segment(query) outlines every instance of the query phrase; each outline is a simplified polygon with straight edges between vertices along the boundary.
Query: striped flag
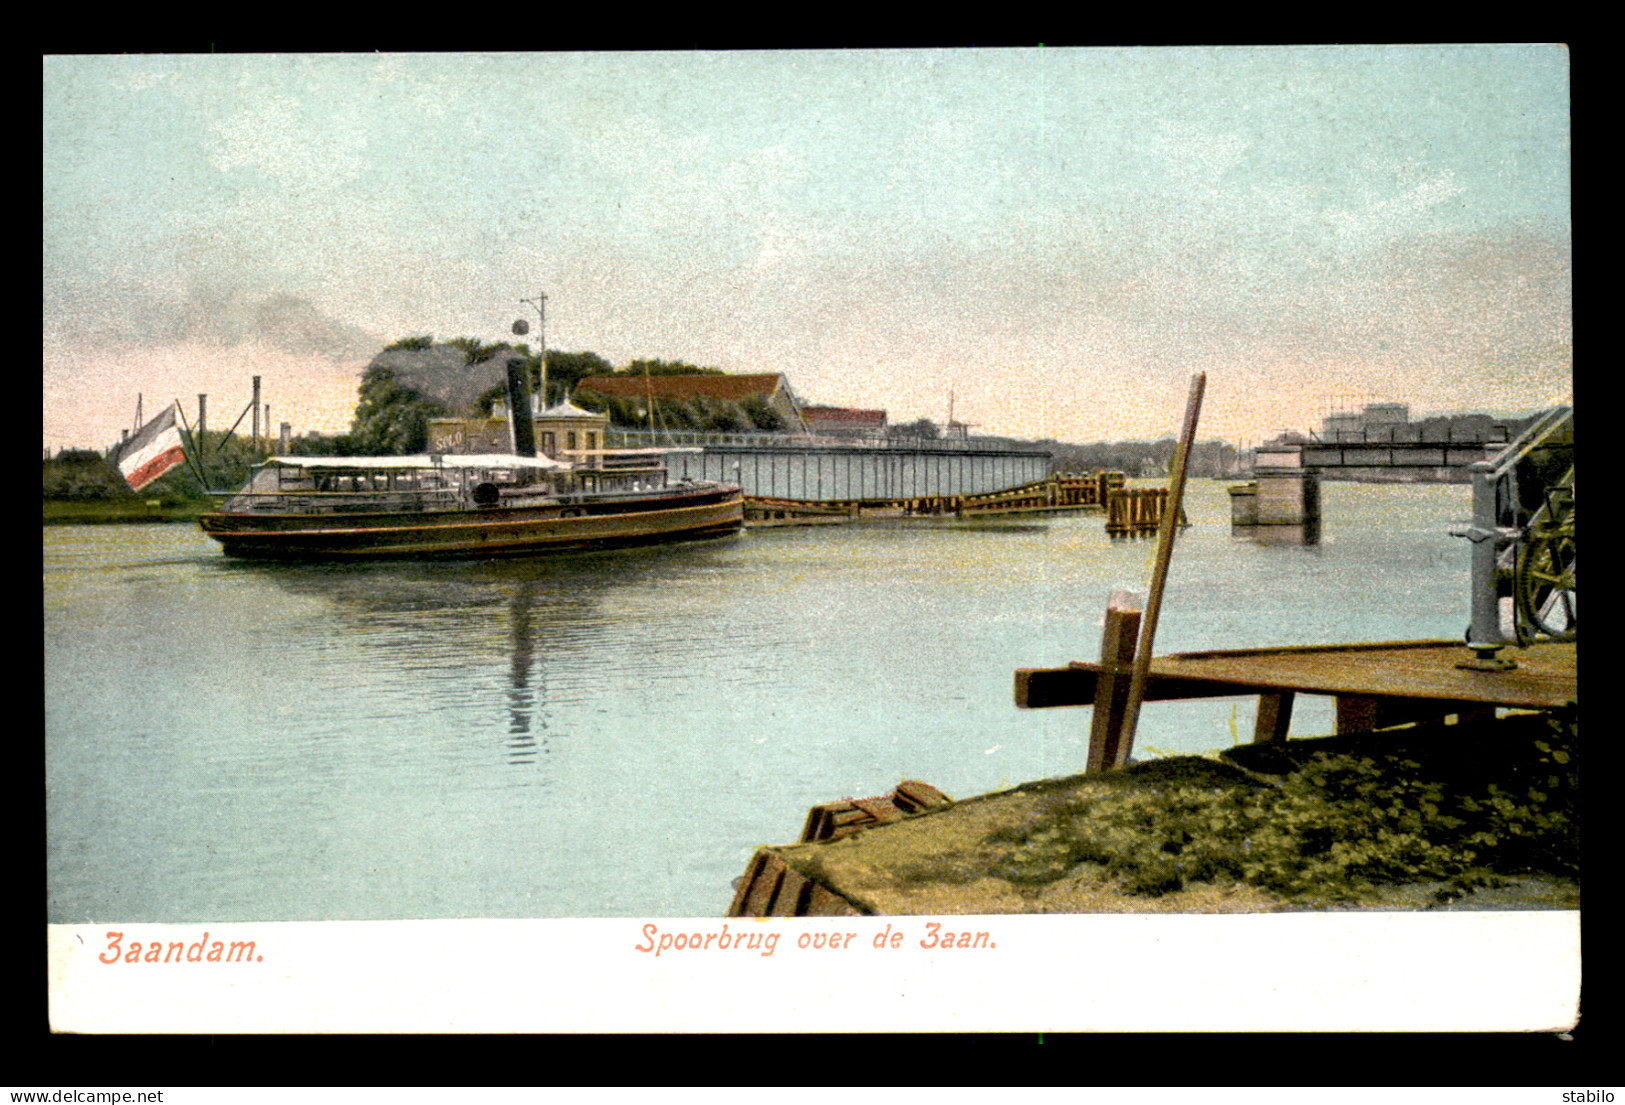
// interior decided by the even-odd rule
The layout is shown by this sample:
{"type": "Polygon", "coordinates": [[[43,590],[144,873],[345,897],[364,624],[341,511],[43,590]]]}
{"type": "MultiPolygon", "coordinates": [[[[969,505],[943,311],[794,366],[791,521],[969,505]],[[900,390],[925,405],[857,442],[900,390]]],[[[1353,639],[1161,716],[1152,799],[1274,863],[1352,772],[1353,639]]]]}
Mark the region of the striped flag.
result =
{"type": "Polygon", "coordinates": [[[117,465],[132,490],[139,491],[173,468],[183,463],[184,457],[182,440],[176,422],[177,406],[173,402],[168,408],[142,426],[121,448],[118,455],[117,465]]]}

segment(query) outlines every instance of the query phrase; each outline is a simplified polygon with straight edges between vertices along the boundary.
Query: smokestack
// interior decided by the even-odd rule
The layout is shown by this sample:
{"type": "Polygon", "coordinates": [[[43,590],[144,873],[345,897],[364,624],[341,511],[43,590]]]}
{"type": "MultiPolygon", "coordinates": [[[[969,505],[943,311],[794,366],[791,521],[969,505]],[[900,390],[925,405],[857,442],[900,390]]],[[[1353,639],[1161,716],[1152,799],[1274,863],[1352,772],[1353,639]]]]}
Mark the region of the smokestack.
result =
{"type": "Polygon", "coordinates": [[[258,449],[260,440],[260,397],[261,377],[257,375],[252,378],[253,393],[252,398],[253,413],[252,426],[252,437],[253,447],[258,449]]]}
{"type": "Polygon", "coordinates": [[[530,457],[536,456],[534,417],[531,413],[531,394],[525,363],[521,358],[512,358],[507,361],[507,401],[512,455],[530,457]]]}

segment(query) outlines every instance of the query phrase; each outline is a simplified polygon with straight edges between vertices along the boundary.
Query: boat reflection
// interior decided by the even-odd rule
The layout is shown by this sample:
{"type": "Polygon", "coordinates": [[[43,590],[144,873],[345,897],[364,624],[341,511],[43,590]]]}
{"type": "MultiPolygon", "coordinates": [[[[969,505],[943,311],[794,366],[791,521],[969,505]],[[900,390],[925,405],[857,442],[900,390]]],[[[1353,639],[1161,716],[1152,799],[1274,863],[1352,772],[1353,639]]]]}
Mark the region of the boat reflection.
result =
{"type": "MultiPolygon", "coordinates": [[[[435,710],[463,710],[504,719],[497,734],[489,724],[474,730],[481,740],[498,739],[507,765],[530,767],[545,762],[584,714],[575,708],[602,690],[589,681],[629,650],[625,630],[637,621],[640,602],[622,593],[657,594],[699,573],[714,574],[730,554],[713,541],[544,558],[432,563],[379,562],[298,564],[221,559],[215,563],[220,571],[250,573],[290,594],[321,602],[320,612],[338,623],[339,633],[324,633],[338,666],[361,665],[406,698],[435,710]]],[[[513,783],[546,782],[543,771],[513,783]]]]}
{"type": "Polygon", "coordinates": [[[516,766],[535,766],[539,755],[548,752],[547,739],[551,725],[545,706],[547,701],[546,664],[537,659],[534,587],[521,587],[511,600],[509,613],[511,656],[508,695],[509,727],[509,763],[516,766]],[[530,686],[533,669],[536,673],[538,689],[534,691],[530,686]],[[533,714],[539,736],[532,733],[533,714]]]}

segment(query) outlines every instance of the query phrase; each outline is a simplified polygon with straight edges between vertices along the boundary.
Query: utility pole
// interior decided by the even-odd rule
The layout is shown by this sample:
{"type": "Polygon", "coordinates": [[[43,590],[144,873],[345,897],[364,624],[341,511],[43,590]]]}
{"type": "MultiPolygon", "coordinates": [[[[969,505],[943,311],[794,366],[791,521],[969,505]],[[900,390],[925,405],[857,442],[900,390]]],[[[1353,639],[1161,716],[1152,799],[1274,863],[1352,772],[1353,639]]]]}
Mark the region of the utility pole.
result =
{"type": "Polygon", "coordinates": [[[547,362],[546,358],[547,348],[545,336],[545,303],[548,297],[544,292],[539,292],[535,299],[521,299],[521,303],[534,306],[539,312],[538,340],[541,348],[540,357],[540,407],[545,410],[548,406],[547,391],[547,362]]]}

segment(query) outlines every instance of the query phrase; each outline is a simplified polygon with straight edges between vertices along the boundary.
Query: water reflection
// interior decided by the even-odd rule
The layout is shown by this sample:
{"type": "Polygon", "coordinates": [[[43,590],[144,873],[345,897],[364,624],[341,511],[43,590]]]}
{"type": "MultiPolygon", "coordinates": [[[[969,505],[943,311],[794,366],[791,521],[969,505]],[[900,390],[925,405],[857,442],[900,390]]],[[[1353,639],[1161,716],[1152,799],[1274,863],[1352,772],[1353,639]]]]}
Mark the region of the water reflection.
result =
{"type": "MultiPolygon", "coordinates": [[[[625,631],[638,614],[608,600],[636,592],[664,592],[701,573],[714,574],[728,554],[713,542],[561,557],[436,563],[281,564],[223,560],[213,563],[222,572],[242,575],[321,606],[303,619],[315,647],[329,651],[333,665],[363,665],[368,679],[393,688],[389,693],[415,710],[453,708],[503,721],[482,727],[488,739],[500,734],[502,760],[508,767],[544,764],[555,740],[567,737],[570,724],[581,725],[579,705],[594,692],[588,681],[623,650],[625,631]]],[[[512,781],[527,784],[546,777],[512,781]]]]}
{"type": "Polygon", "coordinates": [[[1295,525],[1232,525],[1232,534],[1264,546],[1317,546],[1320,542],[1320,524],[1317,520],[1295,525]]]}
{"type": "Polygon", "coordinates": [[[511,601],[509,614],[512,657],[510,665],[509,710],[509,763],[518,766],[534,766],[539,751],[547,752],[547,733],[551,723],[544,707],[547,700],[545,663],[539,665],[538,681],[539,693],[532,691],[529,685],[533,666],[537,666],[533,620],[534,598],[533,588],[522,585],[511,601]],[[536,727],[540,733],[540,739],[532,734],[532,713],[536,713],[536,727]],[[538,701],[544,706],[537,710],[538,701]]]}

